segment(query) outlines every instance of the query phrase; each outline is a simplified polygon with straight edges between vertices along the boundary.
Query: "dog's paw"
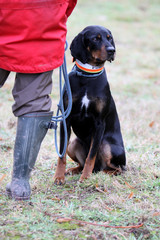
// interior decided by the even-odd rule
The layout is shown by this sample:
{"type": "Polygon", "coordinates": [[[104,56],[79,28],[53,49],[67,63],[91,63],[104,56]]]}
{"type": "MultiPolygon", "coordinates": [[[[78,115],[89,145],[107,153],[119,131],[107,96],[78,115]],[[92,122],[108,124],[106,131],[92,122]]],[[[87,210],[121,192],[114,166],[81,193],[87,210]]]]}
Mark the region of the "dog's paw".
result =
{"type": "Polygon", "coordinates": [[[116,175],[114,176],[120,175],[121,175],[121,174],[123,171],[121,167],[117,168],[116,167],[113,169],[104,169],[103,172],[110,175],[116,175]]]}
{"type": "Polygon", "coordinates": [[[57,176],[55,177],[54,175],[54,184],[58,185],[62,185],[65,184],[65,177],[63,176],[57,176]]]}
{"type": "Polygon", "coordinates": [[[65,175],[72,175],[79,174],[82,170],[83,168],[81,166],[77,166],[79,167],[70,168],[66,170],[65,175]]]}
{"type": "Polygon", "coordinates": [[[83,182],[84,180],[89,178],[91,174],[86,174],[82,173],[81,178],[80,176],[79,182],[83,182]]]}

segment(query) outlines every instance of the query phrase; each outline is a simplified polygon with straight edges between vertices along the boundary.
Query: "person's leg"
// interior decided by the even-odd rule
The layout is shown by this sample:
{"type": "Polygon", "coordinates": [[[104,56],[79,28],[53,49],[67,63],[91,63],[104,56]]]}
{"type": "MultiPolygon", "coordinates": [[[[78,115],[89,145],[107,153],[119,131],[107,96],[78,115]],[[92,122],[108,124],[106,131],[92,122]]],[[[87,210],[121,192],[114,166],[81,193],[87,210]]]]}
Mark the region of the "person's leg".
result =
{"type": "Polygon", "coordinates": [[[8,77],[10,73],[11,72],[0,68],[0,88],[3,86],[8,77]]]}
{"type": "Polygon", "coordinates": [[[49,96],[51,92],[52,88],[52,75],[53,71],[48,71],[48,72],[33,74],[28,74],[18,73],[16,74],[15,83],[12,93],[15,101],[14,105],[12,107],[13,112],[16,117],[22,116],[23,115],[27,113],[38,112],[46,112],[50,111],[51,107],[51,100],[49,96]]]}
{"type": "Polygon", "coordinates": [[[30,198],[30,186],[29,181],[30,173],[33,168],[42,142],[47,132],[47,127],[51,119],[53,113],[50,111],[51,105],[51,101],[49,95],[51,93],[52,85],[52,71],[39,74],[17,74],[13,91],[13,96],[15,100],[15,104],[13,106],[13,111],[14,115],[18,117],[17,131],[14,149],[14,157],[13,170],[12,181],[8,184],[6,188],[7,194],[16,200],[25,200],[30,198]]]}

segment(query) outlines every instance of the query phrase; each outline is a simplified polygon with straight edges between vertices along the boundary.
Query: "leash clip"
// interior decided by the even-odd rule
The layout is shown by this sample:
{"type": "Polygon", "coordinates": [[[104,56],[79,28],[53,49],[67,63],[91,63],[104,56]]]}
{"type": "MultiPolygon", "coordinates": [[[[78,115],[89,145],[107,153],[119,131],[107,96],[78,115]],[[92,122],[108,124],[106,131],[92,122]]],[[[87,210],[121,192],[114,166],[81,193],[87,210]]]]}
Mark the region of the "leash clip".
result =
{"type": "Polygon", "coordinates": [[[55,122],[50,121],[52,122],[48,123],[48,129],[55,129],[56,131],[57,127],[57,123],[55,122]]]}

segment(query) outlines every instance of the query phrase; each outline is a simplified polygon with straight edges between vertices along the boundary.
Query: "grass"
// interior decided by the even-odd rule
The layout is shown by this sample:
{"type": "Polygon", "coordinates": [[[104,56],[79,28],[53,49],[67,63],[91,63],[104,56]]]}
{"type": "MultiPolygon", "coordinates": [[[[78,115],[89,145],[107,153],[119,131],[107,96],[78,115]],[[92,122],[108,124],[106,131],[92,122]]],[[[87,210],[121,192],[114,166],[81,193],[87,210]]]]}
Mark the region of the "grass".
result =
{"type": "MultiPolygon", "coordinates": [[[[111,64],[106,62],[106,68],[111,88],[118,110],[127,156],[127,171],[120,176],[110,176],[102,173],[94,174],[83,183],[79,183],[79,176],[66,176],[66,184],[62,186],[55,186],[53,182],[53,176],[56,167],[57,155],[55,150],[53,132],[49,131],[43,143],[34,169],[31,178],[32,195],[30,200],[25,202],[16,202],[8,199],[5,195],[5,186],[11,178],[13,148],[16,129],[16,118],[12,115],[11,108],[13,101],[11,93],[14,82],[14,74],[11,74],[5,85],[0,91],[0,218],[0,239],[46,239],[66,240],[77,239],[86,239],[90,240],[101,239],[139,240],[144,239],[160,240],[160,141],[160,97],[159,93],[160,83],[160,45],[159,41],[160,33],[158,24],[159,20],[160,8],[158,0],[136,0],[90,1],[79,0],[77,7],[68,22],[68,42],[70,43],[73,37],[87,25],[96,24],[102,25],[111,29],[115,39],[117,50],[117,59],[111,64]],[[140,228],[117,229],[88,225],[65,219],[70,218],[86,222],[116,226],[123,226],[143,224],[140,228]],[[57,223],[62,218],[67,221],[57,223]]],[[[53,100],[53,110],[56,111],[59,96],[57,92],[58,86],[58,71],[56,70],[53,76],[53,90],[51,96],[53,100]]],[[[67,55],[68,71],[72,68],[72,61],[68,50],[67,55]]],[[[75,164],[68,159],[67,166],[71,167],[75,164]]]]}

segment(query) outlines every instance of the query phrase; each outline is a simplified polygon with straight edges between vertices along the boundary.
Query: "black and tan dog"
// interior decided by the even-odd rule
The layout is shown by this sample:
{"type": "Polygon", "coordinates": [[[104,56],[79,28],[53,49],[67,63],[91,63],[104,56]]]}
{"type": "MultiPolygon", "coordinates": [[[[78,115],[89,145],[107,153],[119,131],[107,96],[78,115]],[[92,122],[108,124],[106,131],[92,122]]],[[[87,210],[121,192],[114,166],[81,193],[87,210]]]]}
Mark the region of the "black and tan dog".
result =
{"type": "MultiPolygon", "coordinates": [[[[112,34],[108,29],[100,26],[88,26],[73,39],[70,47],[71,53],[75,62],[75,66],[69,76],[73,100],[72,110],[67,120],[68,142],[67,153],[74,161],[78,163],[77,167],[67,170],[67,172],[74,174],[82,172],[80,179],[82,181],[90,176],[92,172],[102,171],[121,172],[125,167],[126,163],[125,152],[120,127],[119,121],[114,101],[111,94],[109,85],[104,67],[104,63],[107,61],[112,62],[115,57],[115,46],[112,34]],[[71,126],[76,137],[73,141],[69,141],[71,133],[71,126]]],[[[60,184],[64,183],[66,170],[66,154],[63,158],[59,158],[56,171],[54,177],[55,183],[60,184]]],[[[61,127],[60,151],[62,151],[64,140],[64,134],[63,127],[61,127]]],[[[64,102],[66,108],[68,100],[66,96],[64,93],[64,102]]]]}

